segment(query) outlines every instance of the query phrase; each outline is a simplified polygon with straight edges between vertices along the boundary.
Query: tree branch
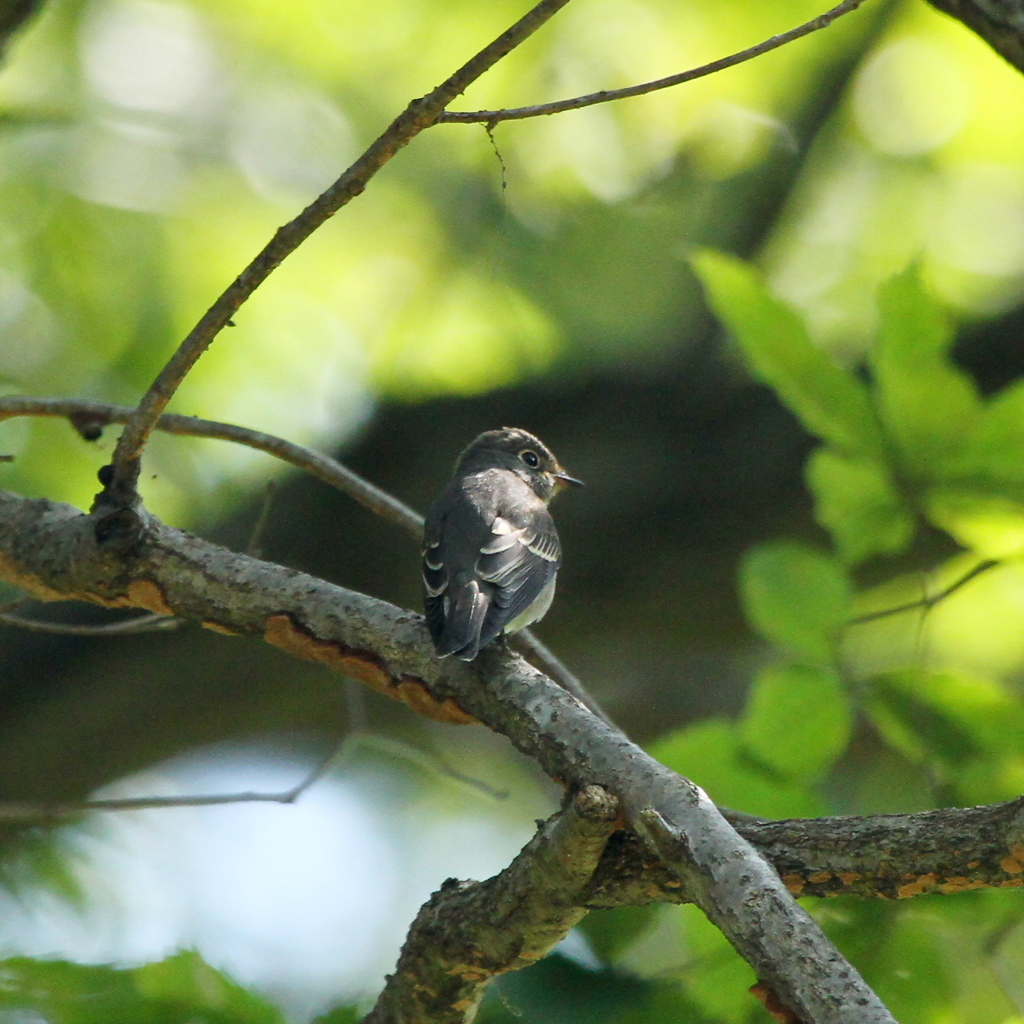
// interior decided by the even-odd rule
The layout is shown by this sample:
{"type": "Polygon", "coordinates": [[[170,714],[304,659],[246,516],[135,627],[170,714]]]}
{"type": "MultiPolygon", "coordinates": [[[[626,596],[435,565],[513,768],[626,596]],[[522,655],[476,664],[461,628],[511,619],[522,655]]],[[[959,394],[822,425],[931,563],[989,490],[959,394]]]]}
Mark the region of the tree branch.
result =
{"type": "Polygon", "coordinates": [[[927,611],[959,590],[978,576],[1000,565],[1000,561],[988,559],[980,562],[958,579],[937,593],[895,606],[859,615],[847,620],[846,626],[861,625],[909,611],[921,609],[927,611]]]}
{"type": "Polygon", "coordinates": [[[506,869],[483,883],[448,880],[420,910],[409,931],[396,968],[364,1024],[398,1024],[409,1021],[429,1021],[433,1024],[465,1024],[473,1019],[488,982],[499,974],[527,966],[547,954],[587,912],[580,899],[617,821],[617,800],[598,785],[582,788],[565,809],[548,820],[506,869]]]}
{"type": "MultiPolygon", "coordinates": [[[[396,970],[365,1024],[424,1019],[459,1024],[470,1019],[487,981],[501,973],[524,966],[545,953],[590,909],[694,901],[663,863],[651,863],[650,852],[632,831],[611,831],[615,821],[614,802],[592,822],[580,808],[581,800],[610,799],[599,787],[582,790],[570,807],[546,822],[509,868],[484,883],[448,882],[424,905],[411,928],[396,970]]],[[[929,892],[955,892],[989,885],[1024,886],[1024,798],[989,807],[932,811],[915,814],[744,823],[738,830],[768,859],[795,895],[833,896],[846,894],[901,899],[929,892]]]]}
{"type": "Polygon", "coordinates": [[[605,90],[573,98],[525,107],[480,111],[444,111],[438,118],[438,123],[481,123],[492,126],[498,122],[544,116],[650,93],[698,79],[740,64],[828,26],[841,16],[859,8],[866,0],[844,0],[834,8],[801,25],[733,54],[704,65],[667,77],[636,85],[613,90],[605,90]]]}
{"type": "Polygon", "coordinates": [[[593,716],[582,704],[506,648],[486,648],[472,664],[436,659],[420,616],[288,569],[225,550],[145,517],[145,532],[128,555],[97,542],[94,518],[69,506],[0,492],[0,576],[42,599],[77,598],[112,607],[132,606],[192,618],[222,632],[261,637],[290,653],[325,664],[408,703],[418,712],[452,723],[480,722],[505,736],[573,790],[598,784],[617,797],[627,820],[783,1003],[808,1024],[869,1024],[893,1020],[881,1003],[789,894],[779,877],[730,826],[699,788],[653,760],[617,730],[593,716]]]}
{"type": "MultiPolygon", "coordinates": [[[[1024,886],[1024,801],[1023,797],[1003,803],[973,808],[946,808],[912,814],[734,822],[734,827],[770,863],[794,895],[822,897],[849,895],[870,898],[903,899],[930,893],[953,893],[975,888],[1024,886]]],[[[635,834],[623,830],[614,834],[584,896],[585,905],[592,909],[663,902],[690,902],[677,880],[662,863],[652,863],[649,851],[635,834]]]]}
{"type": "MultiPolygon", "coordinates": [[[[332,458],[279,437],[236,425],[175,414],[164,414],[157,420],[156,429],[172,434],[225,440],[263,451],[304,471],[348,495],[375,514],[401,528],[419,541],[422,535],[423,518],[411,508],[332,458]]],[[[38,398],[26,396],[0,396],[0,421],[17,416],[39,416],[67,418],[85,440],[95,441],[109,423],[128,423],[135,411],[132,407],[116,406],[83,399],[38,398]]],[[[564,663],[529,630],[523,630],[515,637],[514,644],[602,720],[610,721],[597,702],[564,663]]]]}
{"type": "Polygon", "coordinates": [[[336,212],[363,192],[370,179],[402,148],[418,134],[435,123],[443,108],[559,11],[570,0],[541,0],[525,15],[427,95],[411,103],[337,181],[288,224],[280,228],[266,246],[221,295],[181,344],[147,391],[119,439],[112,459],[112,470],[95,508],[109,512],[135,508],[138,500],[136,488],[141,453],[163,410],[191,368],[254,290],[293,251],[336,212]]]}

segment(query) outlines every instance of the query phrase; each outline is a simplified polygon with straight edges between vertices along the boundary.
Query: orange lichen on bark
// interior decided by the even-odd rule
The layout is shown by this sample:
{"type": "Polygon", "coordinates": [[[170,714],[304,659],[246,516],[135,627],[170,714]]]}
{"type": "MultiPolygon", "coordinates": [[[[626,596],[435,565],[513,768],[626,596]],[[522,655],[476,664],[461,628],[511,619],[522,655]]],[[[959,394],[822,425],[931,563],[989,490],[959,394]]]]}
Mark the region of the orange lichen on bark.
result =
{"type": "Polygon", "coordinates": [[[979,880],[974,880],[959,876],[955,876],[947,879],[937,886],[940,892],[947,894],[979,888],[985,887],[990,883],[979,880]]]}
{"type": "Polygon", "coordinates": [[[1019,874],[1024,873],[1024,847],[1016,843],[1010,850],[1010,854],[999,862],[1001,867],[1007,874],[1019,874]]]}
{"type": "Polygon", "coordinates": [[[447,698],[439,702],[422,682],[405,676],[397,685],[397,697],[418,713],[430,718],[452,724],[475,724],[478,720],[467,713],[453,701],[447,698]]]}
{"type": "Polygon", "coordinates": [[[161,587],[153,579],[143,578],[130,582],[124,595],[116,597],[109,597],[91,592],[80,594],[69,593],[61,596],[65,600],[75,598],[86,600],[104,607],[113,608],[143,608],[161,615],[172,616],[176,614],[168,603],[161,587]]]}
{"type": "Polygon", "coordinates": [[[782,875],[782,880],[792,895],[799,896],[805,887],[805,881],[800,875],[792,874],[782,875]]]}
{"type": "Polygon", "coordinates": [[[758,982],[748,990],[765,1008],[772,1017],[781,1024],[801,1024],[799,1019],[792,1010],[782,1004],[773,990],[765,982],[758,982]]]}
{"type": "Polygon", "coordinates": [[[338,672],[355,679],[394,699],[402,700],[416,712],[427,717],[452,724],[470,724],[477,721],[449,699],[438,701],[421,681],[406,677],[396,682],[372,655],[346,650],[338,642],[317,639],[295,623],[289,615],[281,613],[269,617],[265,623],[264,640],[295,656],[324,664],[338,672]]]}
{"type": "Polygon", "coordinates": [[[35,598],[44,601],[52,601],[67,600],[77,595],[69,595],[54,590],[41,582],[38,577],[26,573],[5,555],[0,552],[0,578],[14,586],[25,591],[35,598]]]}
{"type": "Polygon", "coordinates": [[[901,899],[910,898],[921,894],[936,886],[939,877],[933,873],[928,873],[917,877],[911,876],[904,876],[913,880],[898,887],[897,892],[897,898],[901,899]]]}
{"type": "Polygon", "coordinates": [[[146,578],[131,581],[128,587],[127,594],[127,599],[131,606],[142,607],[159,614],[172,616],[176,613],[168,604],[163,590],[155,581],[146,578]]]}

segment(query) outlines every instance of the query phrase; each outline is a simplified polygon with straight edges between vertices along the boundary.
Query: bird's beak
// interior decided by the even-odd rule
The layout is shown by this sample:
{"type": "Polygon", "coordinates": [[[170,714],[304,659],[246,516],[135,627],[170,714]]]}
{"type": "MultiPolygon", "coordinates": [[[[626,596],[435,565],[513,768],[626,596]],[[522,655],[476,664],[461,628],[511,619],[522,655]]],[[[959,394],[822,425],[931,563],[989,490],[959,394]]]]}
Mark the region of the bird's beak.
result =
{"type": "Polygon", "coordinates": [[[568,485],[580,487],[585,486],[584,482],[576,478],[570,476],[560,469],[552,474],[556,480],[556,489],[560,490],[568,485]]]}

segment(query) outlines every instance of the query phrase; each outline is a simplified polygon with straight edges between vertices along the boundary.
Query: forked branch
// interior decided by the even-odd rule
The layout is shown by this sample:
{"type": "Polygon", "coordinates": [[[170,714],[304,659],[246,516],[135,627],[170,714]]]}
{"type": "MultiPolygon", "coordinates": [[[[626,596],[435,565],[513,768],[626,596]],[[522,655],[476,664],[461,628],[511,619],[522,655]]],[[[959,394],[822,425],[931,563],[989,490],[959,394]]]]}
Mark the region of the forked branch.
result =
{"type": "Polygon", "coordinates": [[[612,90],[604,90],[572,98],[524,107],[473,111],[444,111],[438,119],[438,123],[480,123],[491,125],[504,121],[545,116],[642,95],[669,88],[713,74],[751,60],[800,38],[827,27],[840,17],[858,8],[866,0],[844,0],[834,8],[799,26],[730,55],[680,73],[644,83],[612,90]]]}
{"type": "Polygon", "coordinates": [[[321,225],[364,190],[369,180],[402,148],[418,134],[435,123],[443,109],[479,77],[543,25],[570,0],[543,0],[425,97],[412,101],[408,106],[341,177],[288,224],[280,228],[266,246],[223,293],[179,346],[147,391],[119,439],[105,489],[97,499],[97,507],[112,510],[134,507],[137,502],[136,484],[141,453],[162,412],[189,371],[244,302],[269,274],[321,225]]]}

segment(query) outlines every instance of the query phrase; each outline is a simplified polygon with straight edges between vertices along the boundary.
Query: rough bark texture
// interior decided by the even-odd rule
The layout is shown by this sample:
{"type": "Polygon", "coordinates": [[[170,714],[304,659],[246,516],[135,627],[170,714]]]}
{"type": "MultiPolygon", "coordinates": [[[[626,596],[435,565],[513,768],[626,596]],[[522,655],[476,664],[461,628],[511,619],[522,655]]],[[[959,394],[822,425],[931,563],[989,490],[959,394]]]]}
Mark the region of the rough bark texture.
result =
{"type": "Polygon", "coordinates": [[[489,648],[472,664],[435,659],[420,616],[292,570],[230,552],[155,521],[143,511],[130,530],[96,534],[96,518],[65,505],[0,493],[0,576],[43,599],[78,598],[113,607],[131,606],[196,619],[225,633],[262,637],[295,655],[319,661],[401,699],[423,713],[451,722],[479,721],[502,733],[573,791],[598,784],[618,798],[626,820],[743,955],[780,1002],[803,1021],[848,1024],[893,1020],[882,1004],[791,896],[775,872],[733,829],[698,787],[658,763],[506,647],[489,648]]]}
{"type": "Polygon", "coordinates": [[[617,801],[598,786],[583,788],[563,811],[549,819],[509,867],[485,883],[460,882],[450,878],[421,909],[411,927],[397,965],[375,1007],[365,1020],[369,1024],[390,1024],[412,1019],[447,1024],[458,1024],[473,1017],[488,981],[498,974],[524,967],[544,956],[586,913],[580,897],[596,866],[617,819],[617,801]]]}

